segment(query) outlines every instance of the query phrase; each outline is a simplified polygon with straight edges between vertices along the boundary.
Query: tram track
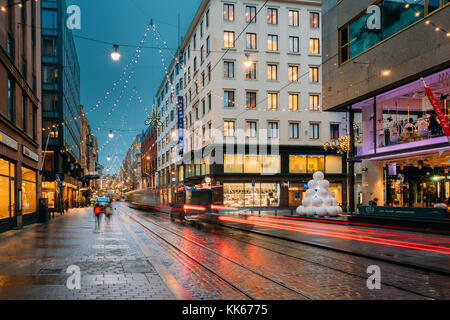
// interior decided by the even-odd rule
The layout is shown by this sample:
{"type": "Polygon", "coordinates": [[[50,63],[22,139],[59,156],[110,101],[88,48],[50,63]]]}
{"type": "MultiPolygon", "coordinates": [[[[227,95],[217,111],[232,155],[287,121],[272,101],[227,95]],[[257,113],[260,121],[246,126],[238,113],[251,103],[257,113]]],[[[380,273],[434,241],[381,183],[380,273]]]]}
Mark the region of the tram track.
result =
{"type": "MultiPolygon", "coordinates": [[[[292,293],[293,293],[302,299],[309,300],[319,300],[319,298],[285,284],[279,281],[269,277],[256,270],[223,255],[210,248],[203,245],[194,240],[180,234],[148,219],[144,218],[145,221],[152,224],[158,228],[162,229],[199,247],[213,254],[246,271],[247,272],[252,274],[280,287],[282,290],[291,292],[290,299],[292,299],[292,293]]],[[[248,292],[250,290],[241,288],[241,286],[226,278],[205,263],[201,261],[162,236],[138,220],[142,219],[126,212],[120,210],[123,215],[130,219],[157,238],[175,250],[196,263],[203,268],[227,284],[236,291],[242,294],[251,300],[258,300],[259,298],[254,296],[248,292]]]]}
{"type": "MultiPolygon", "coordinates": [[[[153,225],[200,247],[228,261],[254,273],[279,285],[293,291],[302,296],[308,299],[320,299],[308,293],[291,286],[279,280],[274,280],[272,276],[264,274],[250,267],[223,255],[210,248],[205,245],[198,242],[201,239],[184,236],[178,233],[179,230],[175,230],[162,225],[147,217],[143,216],[139,216],[139,220],[140,218],[153,225]]],[[[276,250],[267,247],[253,242],[240,239],[232,238],[234,241],[238,241],[276,254],[315,265],[319,267],[324,268],[347,275],[347,276],[356,277],[363,281],[367,281],[367,275],[363,275],[360,273],[347,271],[340,268],[332,267],[326,264],[321,263],[276,250]]],[[[407,293],[412,294],[423,299],[437,299],[436,297],[428,295],[418,291],[409,289],[387,281],[382,281],[381,284],[407,293]]],[[[133,220],[141,225],[144,225],[138,221],[133,216],[133,220]]],[[[190,256],[190,253],[183,252],[184,255],[190,256]]],[[[231,238],[230,235],[220,235],[231,238]]],[[[368,259],[373,259],[370,257],[364,257],[368,259]]],[[[171,242],[170,245],[176,247],[171,242]]],[[[182,249],[177,248],[178,250],[183,251],[182,249]]],[[[149,227],[143,226],[147,229],[149,227]]],[[[350,253],[344,253],[350,255],[350,253]]]]}

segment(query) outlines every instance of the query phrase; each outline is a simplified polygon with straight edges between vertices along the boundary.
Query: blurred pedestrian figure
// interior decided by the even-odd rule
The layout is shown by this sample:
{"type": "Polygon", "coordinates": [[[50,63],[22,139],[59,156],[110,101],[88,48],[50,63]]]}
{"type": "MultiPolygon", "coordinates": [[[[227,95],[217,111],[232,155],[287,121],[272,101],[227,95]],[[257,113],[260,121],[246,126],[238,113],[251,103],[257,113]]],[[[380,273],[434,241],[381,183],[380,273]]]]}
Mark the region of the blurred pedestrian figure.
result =
{"type": "Polygon", "coordinates": [[[67,198],[64,203],[65,211],[67,212],[69,208],[69,202],[67,198]]]}
{"type": "Polygon", "coordinates": [[[105,207],[105,215],[107,219],[107,222],[110,223],[110,219],[112,215],[112,206],[111,204],[107,204],[105,207]]]}
{"type": "Polygon", "coordinates": [[[102,211],[102,207],[97,203],[96,203],[93,211],[95,216],[96,224],[96,229],[99,229],[100,227],[100,220],[102,211]]]}

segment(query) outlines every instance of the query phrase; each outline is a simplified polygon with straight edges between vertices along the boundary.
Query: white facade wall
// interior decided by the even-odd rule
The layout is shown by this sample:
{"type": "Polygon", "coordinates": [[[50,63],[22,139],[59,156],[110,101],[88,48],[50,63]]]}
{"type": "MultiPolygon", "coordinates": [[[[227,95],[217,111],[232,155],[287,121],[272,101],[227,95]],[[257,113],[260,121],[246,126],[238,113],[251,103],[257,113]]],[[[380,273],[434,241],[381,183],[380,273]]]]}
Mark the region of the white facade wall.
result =
{"type": "MultiPolygon", "coordinates": [[[[321,1],[270,1],[261,9],[263,1],[242,1],[204,0],[187,33],[180,50],[184,65],[178,77],[174,77],[173,88],[183,77],[183,89],[179,94],[185,96],[185,125],[187,130],[197,136],[197,141],[185,137],[185,150],[196,149],[215,142],[221,144],[223,140],[224,120],[235,120],[235,130],[246,130],[246,121],[257,121],[257,130],[263,132],[264,138],[257,143],[264,143],[267,137],[268,122],[278,122],[280,145],[303,146],[321,146],[330,139],[330,123],[339,124],[340,136],[345,134],[345,119],[343,114],[318,111],[310,111],[309,99],[310,94],[319,95],[319,106],[322,101],[321,42],[319,54],[310,54],[310,38],[321,39],[321,1]],[[245,79],[246,68],[243,64],[247,55],[257,66],[256,79],[245,79]],[[242,31],[242,35],[235,42],[235,47],[228,50],[224,45],[224,31],[233,31],[236,39],[242,31]],[[246,28],[246,6],[256,6],[256,23],[252,23],[246,28]],[[289,93],[299,93],[299,104],[297,112],[288,110],[289,93]],[[224,107],[224,90],[235,91],[235,107],[224,107]],[[268,110],[267,92],[278,93],[278,106],[276,110],[268,110]],[[290,82],[288,78],[288,65],[298,65],[299,82],[290,82]],[[267,80],[267,67],[269,63],[278,65],[278,80],[267,80]],[[246,108],[246,91],[256,91],[256,108],[246,108]],[[246,48],[246,33],[256,33],[257,48],[250,50],[246,48]],[[234,4],[234,21],[225,21],[224,16],[224,4],[234,4]],[[278,35],[278,51],[268,51],[268,34],[278,35]],[[224,61],[234,62],[234,77],[230,79],[224,77],[224,61]],[[289,138],[289,126],[291,122],[299,123],[299,139],[289,138]],[[278,23],[274,25],[268,23],[268,8],[278,9],[278,23]],[[299,26],[289,26],[289,10],[299,11],[299,26]],[[290,52],[289,43],[289,36],[299,37],[299,53],[290,52]],[[319,68],[319,83],[310,83],[309,66],[319,68]],[[310,126],[313,122],[320,125],[319,139],[310,139],[310,126]],[[310,12],[319,12],[319,28],[310,28],[310,12]],[[211,140],[208,134],[209,122],[216,135],[211,140]],[[196,118],[195,106],[199,108],[199,121],[194,125],[196,118]],[[208,36],[211,52],[207,55],[206,50],[208,36]],[[204,46],[204,62],[201,61],[201,46],[204,46]],[[211,66],[211,81],[208,81],[208,66],[211,66]],[[203,125],[205,127],[206,139],[201,138],[203,125]],[[193,71],[195,57],[197,61],[197,70],[193,71]],[[209,108],[208,95],[211,95],[211,108],[209,108]],[[206,105],[204,115],[202,105],[203,99],[206,105]],[[202,74],[205,74],[205,86],[203,87],[202,74]],[[207,15],[209,13],[209,25],[207,26],[207,15]],[[198,94],[194,87],[198,83],[198,94]],[[203,24],[203,37],[200,30],[203,24]],[[189,69],[191,77],[191,82],[188,75],[189,69]]],[[[158,159],[178,142],[171,138],[170,145],[160,149],[160,141],[172,128],[176,129],[176,118],[158,138],[158,159]]],[[[173,158],[161,165],[158,160],[158,172],[176,162],[173,158]]],[[[165,95],[158,109],[160,111],[170,93],[169,85],[169,94],[165,95]]],[[[169,110],[176,112],[176,103],[169,103],[169,110]]],[[[156,97],[160,97],[164,87],[164,81],[156,97]]],[[[167,112],[161,116],[161,122],[167,117],[167,112]]],[[[176,67],[174,62],[168,74],[176,67]]],[[[253,142],[245,138],[246,143],[253,142]]]]}

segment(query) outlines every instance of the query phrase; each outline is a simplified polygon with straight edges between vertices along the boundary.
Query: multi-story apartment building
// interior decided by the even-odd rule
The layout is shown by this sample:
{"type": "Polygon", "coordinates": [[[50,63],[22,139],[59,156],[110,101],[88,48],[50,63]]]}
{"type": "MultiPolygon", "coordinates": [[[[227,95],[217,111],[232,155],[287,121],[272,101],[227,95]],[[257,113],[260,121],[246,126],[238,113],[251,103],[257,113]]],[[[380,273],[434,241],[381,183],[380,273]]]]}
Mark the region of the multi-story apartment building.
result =
{"type": "Polygon", "coordinates": [[[182,146],[184,102],[183,91],[184,84],[182,64],[178,62],[183,58],[178,51],[176,57],[168,68],[164,78],[156,95],[157,107],[157,116],[160,122],[159,125],[153,122],[157,136],[156,142],[157,150],[157,158],[156,162],[157,168],[155,183],[160,190],[164,202],[171,203],[174,189],[182,180],[183,170],[181,159],[183,150],[182,146]]]}
{"type": "Polygon", "coordinates": [[[80,153],[80,164],[82,168],[83,172],[82,176],[83,180],[82,192],[77,196],[87,198],[91,197],[96,186],[95,181],[99,179],[100,177],[98,170],[99,163],[98,162],[98,146],[97,139],[91,130],[88,119],[87,119],[83,110],[83,106],[81,106],[80,111],[81,134],[80,153]]]}
{"type": "MultiPolygon", "coordinates": [[[[448,0],[404,1],[382,0],[341,1],[323,0],[324,18],[324,66],[324,109],[330,111],[345,111],[349,113],[351,142],[350,163],[349,178],[354,177],[353,168],[357,163],[362,169],[362,186],[349,189],[350,204],[367,206],[370,201],[376,198],[378,206],[408,207],[408,213],[414,212],[416,216],[426,213],[427,208],[450,197],[450,177],[447,173],[450,168],[450,148],[443,129],[450,116],[449,108],[450,84],[450,5],[448,0]],[[421,77],[437,100],[437,104],[431,103],[421,77]]],[[[390,209],[383,212],[394,212],[402,209],[390,209]]]]}
{"type": "Polygon", "coordinates": [[[39,3],[34,1],[1,1],[0,6],[0,231],[24,225],[35,221],[37,216],[38,202],[40,191],[40,171],[39,159],[41,140],[41,111],[41,89],[40,18],[39,3]]]}
{"type": "Polygon", "coordinates": [[[138,134],[134,139],[122,163],[118,176],[118,180],[122,188],[122,191],[125,192],[133,190],[137,190],[142,188],[141,160],[141,155],[142,135],[138,134]]]}
{"type": "MultiPolygon", "coordinates": [[[[324,151],[323,145],[328,141],[338,139],[345,130],[342,114],[323,113],[321,105],[322,96],[321,1],[227,1],[203,0],[157,94],[158,112],[163,125],[158,137],[158,165],[160,186],[170,186],[171,178],[176,183],[194,186],[220,187],[224,205],[259,207],[296,206],[300,204],[307,183],[315,171],[322,170],[330,180],[332,189],[340,203],[345,203],[345,190],[346,160],[343,156],[324,151]],[[181,147],[184,155],[184,162],[172,157],[179,155],[181,147]],[[176,128],[184,128],[182,138],[177,132],[176,128]]],[[[170,204],[171,188],[166,197],[170,204]]]]}
{"type": "Polygon", "coordinates": [[[49,208],[54,209],[60,208],[64,204],[72,208],[75,204],[77,190],[81,187],[81,177],[82,171],[80,163],[80,69],[76,50],[73,38],[72,31],[68,29],[66,23],[67,17],[65,0],[49,1],[42,0],[41,5],[42,27],[41,31],[42,41],[42,125],[44,130],[42,139],[44,147],[48,144],[43,171],[43,182],[42,186],[44,197],[49,199],[49,208]]]}
{"type": "Polygon", "coordinates": [[[147,130],[142,132],[141,159],[142,186],[144,188],[156,188],[157,157],[157,129],[156,125],[151,124],[147,129],[147,130]]]}

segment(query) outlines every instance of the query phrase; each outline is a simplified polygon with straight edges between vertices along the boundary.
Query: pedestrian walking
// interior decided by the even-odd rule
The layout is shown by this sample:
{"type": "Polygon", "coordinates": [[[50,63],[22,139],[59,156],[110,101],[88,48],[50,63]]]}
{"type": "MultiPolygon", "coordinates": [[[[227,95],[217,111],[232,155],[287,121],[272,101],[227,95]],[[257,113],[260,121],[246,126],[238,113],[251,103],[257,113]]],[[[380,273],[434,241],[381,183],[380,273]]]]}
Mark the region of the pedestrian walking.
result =
{"type": "Polygon", "coordinates": [[[112,214],[112,206],[113,205],[109,204],[105,206],[105,214],[107,221],[108,225],[110,222],[110,221],[112,214]]]}
{"type": "Polygon", "coordinates": [[[95,204],[93,212],[94,212],[95,219],[96,225],[96,229],[99,229],[100,227],[100,220],[102,211],[102,207],[97,203],[98,204],[95,204]]]}

